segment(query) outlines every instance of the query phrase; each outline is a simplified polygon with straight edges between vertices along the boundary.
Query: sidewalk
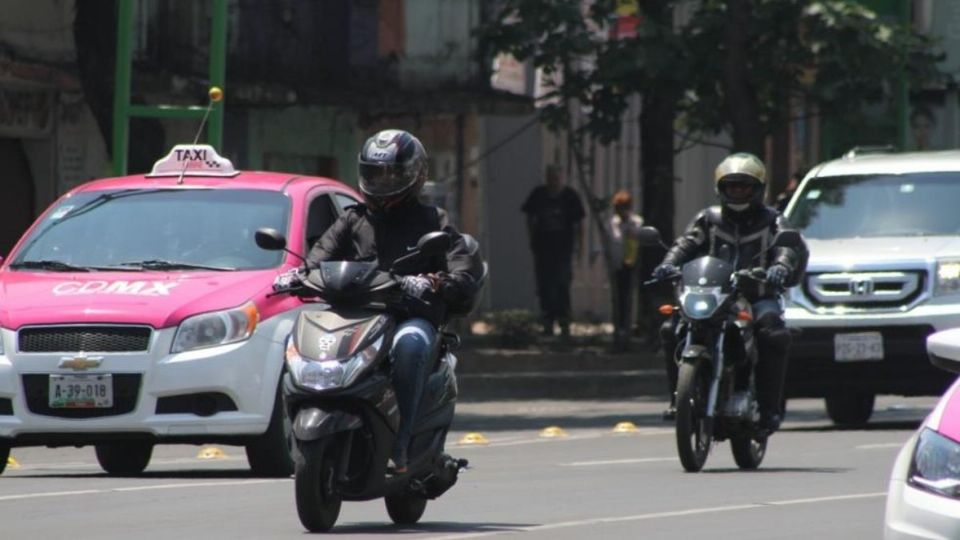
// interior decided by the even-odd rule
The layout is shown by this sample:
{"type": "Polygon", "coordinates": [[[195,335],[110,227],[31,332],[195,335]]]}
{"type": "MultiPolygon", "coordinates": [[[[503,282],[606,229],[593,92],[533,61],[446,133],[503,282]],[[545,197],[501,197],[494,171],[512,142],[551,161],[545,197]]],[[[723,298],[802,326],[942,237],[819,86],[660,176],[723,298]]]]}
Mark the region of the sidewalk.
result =
{"type": "Polygon", "coordinates": [[[609,346],[595,336],[588,339],[573,338],[567,346],[554,338],[542,339],[532,347],[524,349],[511,349],[497,348],[488,340],[466,339],[463,347],[454,352],[459,361],[457,370],[461,401],[517,400],[535,399],[604,400],[649,396],[655,398],[666,396],[666,378],[660,353],[636,338],[628,352],[609,353],[609,346]]]}

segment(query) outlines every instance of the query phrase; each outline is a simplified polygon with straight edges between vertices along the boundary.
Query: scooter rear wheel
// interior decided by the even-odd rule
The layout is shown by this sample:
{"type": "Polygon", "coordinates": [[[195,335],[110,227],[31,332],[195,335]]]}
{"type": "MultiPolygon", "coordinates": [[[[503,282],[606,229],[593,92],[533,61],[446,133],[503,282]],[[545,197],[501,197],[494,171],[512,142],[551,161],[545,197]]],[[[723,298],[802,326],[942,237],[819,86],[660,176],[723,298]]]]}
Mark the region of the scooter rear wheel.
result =
{"type": "Polygon", "coordinates": [[[427,503],[427,499],[413,494],[398,494],[385,496],[385,503],[388,514],[393,522],[398,525],[409,525],[417,523],[424,513],[427,503]]]}
{"type": "Polygon", "coordinates": [[[342,501],[335,485],[338,446],[333,440],[322,440],[300,443],[300,450],[303,455],[303,460],[297,462],[295,470],[295,496],[298,516],[303,526],[310,532],[325,532],[330,530],[338,519],[342,501]]]}
{"type": "Polygon", "coordinates": [[[708,396],[710,377],[703,363],[683,363],[680,367],[678,378],[676,404],[676,439],[678,452],[682,466],[688,472],[697,472],[702,469],[707,459],[712,441],[712,424],[706,416],[706,403],[708,396]]]}

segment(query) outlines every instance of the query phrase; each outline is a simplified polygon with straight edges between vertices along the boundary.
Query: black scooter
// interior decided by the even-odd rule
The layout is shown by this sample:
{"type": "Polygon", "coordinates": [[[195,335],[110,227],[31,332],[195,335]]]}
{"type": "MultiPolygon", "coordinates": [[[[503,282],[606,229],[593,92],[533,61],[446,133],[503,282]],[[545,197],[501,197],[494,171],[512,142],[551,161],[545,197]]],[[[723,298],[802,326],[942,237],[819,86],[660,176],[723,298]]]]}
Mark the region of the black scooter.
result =
{"type": "MultiPolygon", "coordinates": [[[[451,243],[450,235],[438,231],[423,236],[415,250],[396,261],[392,272],[381,272],[373,262],[325,262],[309,271],[303,284],[277,293],[322,299],[315,309],[305,309],[298,317],[286,348],[286,369],[282,390],[286,411],[292,423],[296,505],[302,526],[313,532],[328,531],[335,525],[343,500],[370,500],[383,497],[391,520],[397,524],[414,524],[421,518],[428,500],[437,498],[454,485],[468,461],[455,459],[444,453],[444,441],[453,419],[458,386],[454,372],[457,360],[451,352],[459,343],[458,336],[441,331],[412,436],[407,474],[391,475],[387,463],[400,422],[397,400],[391,382],[389,353],[403,299],[394,271],[400,267],[444,252],[451,243]]],[[[284,236],[275,230],[263,229],[256,231],[257,245],[266,250],[287,250],[284,236]]],[[[476,241],[464,235],[475,249],[476,241]]]]}

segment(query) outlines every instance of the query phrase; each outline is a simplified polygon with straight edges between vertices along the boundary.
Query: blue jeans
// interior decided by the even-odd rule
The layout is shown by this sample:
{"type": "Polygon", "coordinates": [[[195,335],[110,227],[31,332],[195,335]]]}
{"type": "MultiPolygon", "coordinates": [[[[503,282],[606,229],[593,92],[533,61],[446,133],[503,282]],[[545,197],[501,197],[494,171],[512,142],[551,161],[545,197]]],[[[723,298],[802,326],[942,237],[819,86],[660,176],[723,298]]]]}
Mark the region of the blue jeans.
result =
{"type": "Polygon", "coordinates": [[[431,354],[437,335],[437,329],[425,319],[415,318],[402,322],[398,327],[393,339],[391,352],[393,364],[393,385],[396,393],[401,420],[394,446],[393,456],[395,464],[399,466],[406,464],[407,452],[411,440],[413,425],[416,419],[426,379],[431,354]]]}

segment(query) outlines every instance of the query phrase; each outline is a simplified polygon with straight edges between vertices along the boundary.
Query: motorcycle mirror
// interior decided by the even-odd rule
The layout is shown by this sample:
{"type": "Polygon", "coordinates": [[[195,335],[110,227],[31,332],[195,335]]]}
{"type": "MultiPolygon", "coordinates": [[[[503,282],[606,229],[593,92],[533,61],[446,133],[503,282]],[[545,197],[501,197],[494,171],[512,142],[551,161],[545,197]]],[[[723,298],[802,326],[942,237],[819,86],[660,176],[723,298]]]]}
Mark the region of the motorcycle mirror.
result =
{"type": "Polygon", "coordinates": [[[276,230],[271,228],[262,228],[255,231],[255,241],[258,247],[265,250],[274,251],[282,250],[286,248],[286,240],[283,234],[276,230]]]}
{"type": "Polygon", "coordinates": [[[638,239],[641,244],[645,246],[662,245],[662,240],[659,231],[655,227],[649,226],[642,226],[638,232],[638,239]]]}
{"type": "Polygon", "coordinates": [[[452,242],[450,235],[442,230],[428,233],[421,237],[417,244],[417,249],[422,255],[431,256],[448,251],[452,242]]]}
{"type": "Polygon", "coordinates": [[[937,332],[928,336],[926,344],[929,357],[932,364],[937,367],[946,371],[954,373],[960,373],[960,329],[954,329],[937,332]]]}

